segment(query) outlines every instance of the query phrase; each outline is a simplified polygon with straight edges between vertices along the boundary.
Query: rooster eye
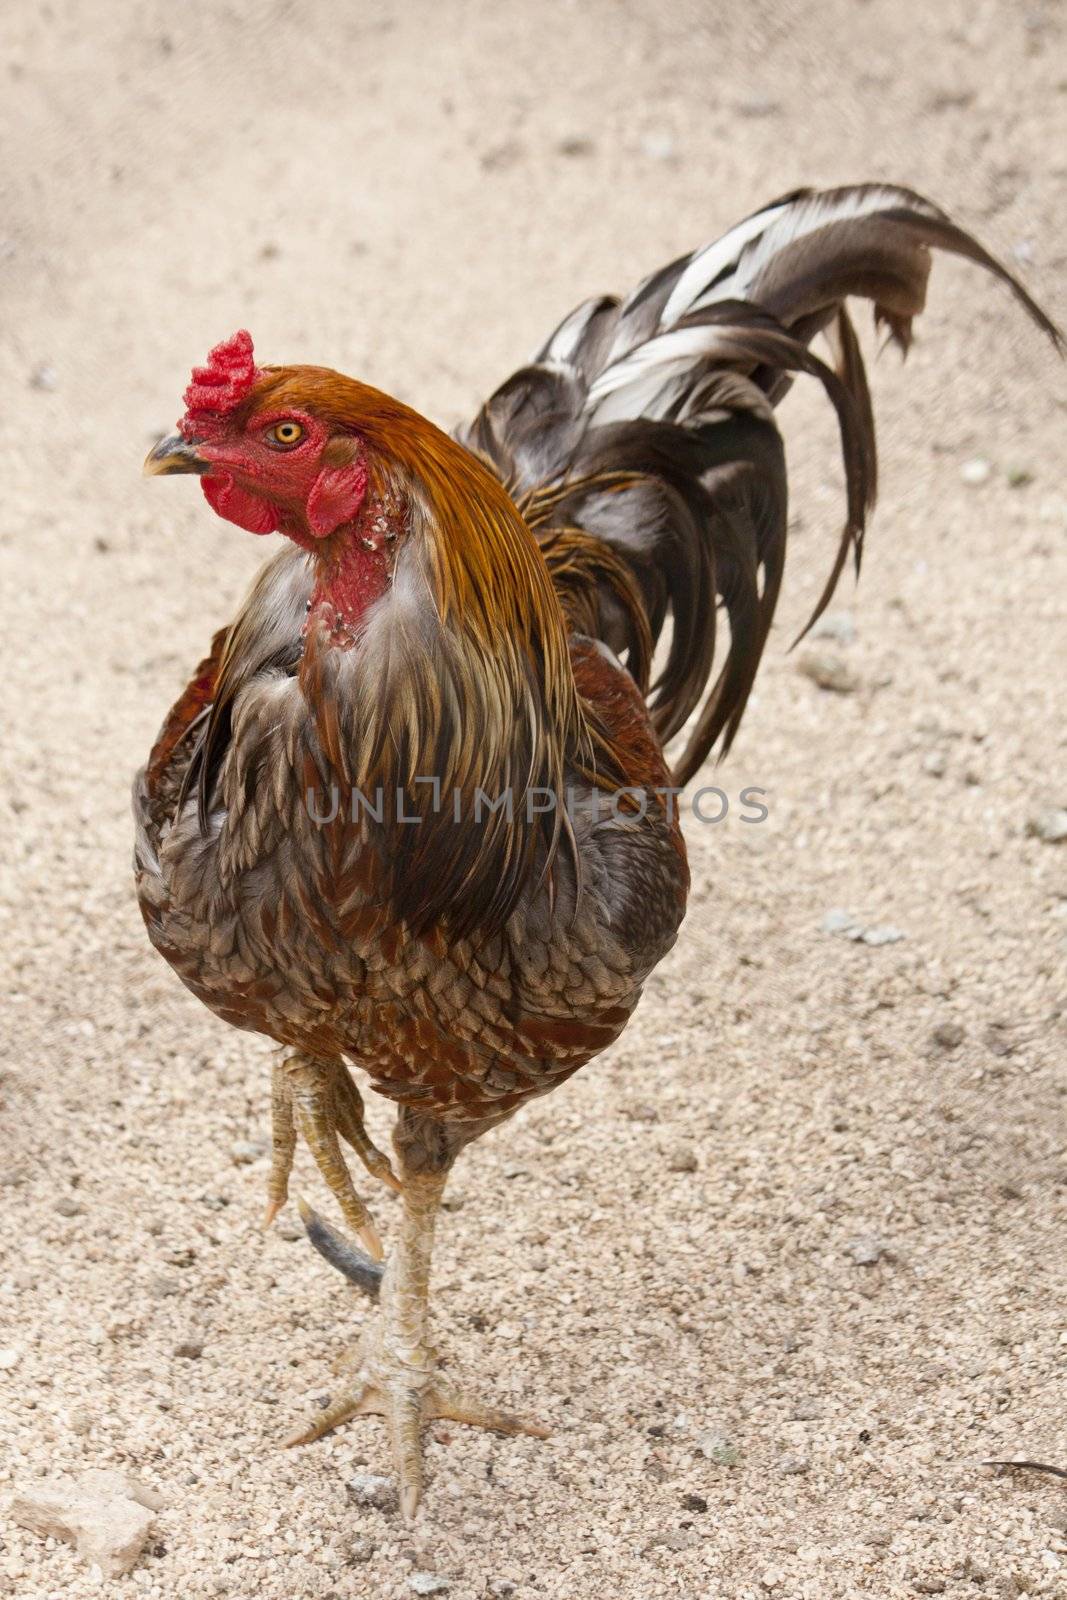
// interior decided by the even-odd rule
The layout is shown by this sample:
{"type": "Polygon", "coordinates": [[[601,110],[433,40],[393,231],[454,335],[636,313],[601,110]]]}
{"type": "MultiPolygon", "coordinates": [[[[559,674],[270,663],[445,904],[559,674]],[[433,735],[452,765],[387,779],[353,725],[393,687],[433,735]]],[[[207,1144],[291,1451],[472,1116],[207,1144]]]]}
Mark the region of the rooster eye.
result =
{"type": "Polygon", "coordinates": [[[299,443],[304,436],[305,430],[301,424],[293,420],[285,420],[275,424],[267,431],[266,442],[271,445],[289,448],[299,443]]]}

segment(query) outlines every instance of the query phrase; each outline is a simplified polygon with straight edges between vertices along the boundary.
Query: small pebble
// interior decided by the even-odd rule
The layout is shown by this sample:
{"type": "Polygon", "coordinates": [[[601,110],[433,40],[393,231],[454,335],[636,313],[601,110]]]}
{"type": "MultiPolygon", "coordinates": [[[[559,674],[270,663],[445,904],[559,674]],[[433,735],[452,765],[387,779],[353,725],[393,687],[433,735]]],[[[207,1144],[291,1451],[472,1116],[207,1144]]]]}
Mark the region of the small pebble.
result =
{"type": "Polygon", "coordinates": [[[960,470],[960,477],[962,482],[967,485],[973,487],[984,485],[990,478],[992,469],[989,461],[983,458],[975,458],[964,463],[960,470]]]}
{"type": "Polygon", "coordinates": [[[680,1529],[659,1535],[651,1540],[649,1548],[664,1548],[679,1552],[691,1548],[696,1541],[694,1535],[688,1530],[680,1529]]]}
{"type": "Polygon", "coordinates": [[[922,769],[927,775],[937,778],[943,777],[947,769],[947,758],[944,752],[935,750],[927,753],[922,762],[922,769]]]}
{"type": "Polygon", "coordinates": [[[807,651],[798,661],[796,669],[823,690],[840,694],[852,694],[859,686],[859,678],[843,657],[832,651],[807,651]]]}
{"type": "Polygon", "coordinates": [[[872,1266],[881,1261],[886,1252],[886,1244],[874,1235],[866,1235],[854,1238],[847,1243],[845,1250],[856,1266],[872,1266]]]}
{"type": "Polygon", "coordinates": [[[21,1352],[15,1347],[0,1349],[0,1371],[9,1371],[14,1369],[21,1359],[21,1352]]]}
{"type": "Polygon", "coordinates": [[[266,1151],[266,1144],[262,1141],[238,1140],[231,1147],[231,1157],[236,1165],[250,1165],[260,1158],[266,1151]]]}
{"type": "Polygon", "coordinates": [[[667,1158],[667,1170],[674,1173],[691,1173],[698,1170],[698,1162],[695,1152],[688,1146],[679,1146],[670,1152],[667,1158]]]}
{"type": "Polygon", "coordinates": [[[953,1050],[958,1048],[962,1043],[965,1037],[965,1031],[960,1024],[953,1022],[944,1022],[935,1027],[931,1035],[932,1042],[937,1048],[945,1050],[953,1050]]]}
{"type": "Polygon", "coordinates": [[[935,1577],[915,1579],[913,1583],[914,1591],[919,1594],[928,1595],[935,1595],[943,1593],[946,1587],[945,1581],[935,1577]]]}
{"type": "Polygon", "coordinates": [[[1045,843],[1060,843],[1067,839],[1067,808],[1059,807],[1048,807],[1031,815],[1027,822],[1027,833],[1045,843]]]}
{"type": "Polygon", "coordinates": [[[809,1473],[810,1463],[805,1457],[794,1455],[788,1455],[781,1458],[778,1464],[778,1471],[785,1475],[797,1475],[809,1473]]]}
{"type": "Polygon", "coordinates": [[[376,1548],[374,1542],[361,1536],[353,1536],[339,1541],[337,1548],[342,1560],[349,1564],[356,1565],[365,1564],[373,1558],[376,1548]]]}
{"type": "Polygon", "coordinates": [[[493,1600],[510,1600],[516,1593],[516,1586],[514,1582],[508,1579],[501,1578],[490,1580],[489,1593],[493,1600]]]}
{"type": "Polygon", "coordinates": [[[72,1432],[79,1436],[86,1436],[92,1431],[92,1417],[86,1409],[77,1406],[70,1412],[69,1423],[72,1432]]]}
{"type": "Polygon", "coordinates": [[[881,925],[865,928],[860,935],[861,942],[869,946],[875,947],[902,941],[906,938],[904,931],[892,925],[881,925]]]}
{"type": "Polygon", "coordinates": [[[408,1586],[415,1594],[424,1596],[442,1593],[448,1590],[450,1586],[449,1581],[435,1574],[423,1571],[419,1571],[412,1574],[407,1580],[408,1586]]]}
{"type": "Polygon", "coordinates": [[[203,1343],[194,1339],[187,1339],[177,1343],[173,1348],[173,1354],[175,1358],[194,1360],[199,1359],[203,1353],[203,1343]]]}
{"type": "Polygon", "coordinates": [[[689,1493],[684,1496],[682,1502],[683,1509],[698,1513],[706,1513],[708,1509],[708,1501],[703,1497],[694,1493],[689,1493]]]}
{"type": "Polygon", "coordinates": [[[56,390],[58,380],[55,368],[50,363],[42,363],[35,368],[30,377],[29,382],[31,388],[44,392],[52,392],[56,390]]]}
{"type": "Polygon", "coordinates": [[[383,1509],[391,1509],[396,1503],[396,1491],[393,1481],[388,1477],[367,1473],[358,1473],[347,1479],[345,1485],[348,1496],[355,1504],[383,1509]]]}
{"type": "Polygon", "coordinates": [[[70,1218],[81,1215],[85,1209],[81,1203],[69,1196],[62,1196],[55,1202],[54,1209],[59,1215],[70,1218]]]}
{"type": "Polygon", "coordinates": [[[737,1445],[724,1435],[714,1430],[706,1430],[698,1435],[696,1441],[696,1452],[719,1466],[734,1466],[740,1458],[740,1451],[737,1445]]]}
{"type": "Polygon", "coordinates": [[[798,1402],[791,1414],[791,1420],[804,1421],[812,1421],[822,1418],[823,1409],[820,1403],[812,1400],[798,1402]]]}

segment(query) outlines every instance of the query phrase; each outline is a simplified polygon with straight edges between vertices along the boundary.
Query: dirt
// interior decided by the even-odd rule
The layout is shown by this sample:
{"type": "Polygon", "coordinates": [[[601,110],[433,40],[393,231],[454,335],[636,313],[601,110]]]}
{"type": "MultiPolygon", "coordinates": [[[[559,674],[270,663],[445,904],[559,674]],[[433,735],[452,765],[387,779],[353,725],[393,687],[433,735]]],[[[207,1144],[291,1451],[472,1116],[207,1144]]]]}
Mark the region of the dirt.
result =
{"type": "MultiPolygon", "coordinates": [[[[1067,848],[1027,831],[1034,813],[1065,806],[1066,372],[1002,291],[972,268],[940,263],[910,361],[884,356],[872,374],[883,455],[881,500],[858,593],[843,586],[837,636],[812,643],[847,666],[848,692],[826,693],[787,650],[825,575],[842,509],[833,427],[820,400],[798,389],[785,405],[796,523],[780,623],[733,757],[705,776],[732,800],[723,823],[687,822],[696,888],[687,928],[618,1046],[462,1159],[435,1269],[436,1316],[443,1353],[494,1399],[545,1419],[550,1441],[500,1439],[438,1426],[427,1444],[428,1492],[415,1528],[345,1490],[347,1478],[389,1470],[381,1425],[367,1420],[300,1452],[277,1448],[365,1314],[286,1219],[262,1237],[269,1047],[212,1019],[149,950],[131,894],[128,783],[176,692],[265,552],[209,514],[192,482],[142,483],[140,458],[176,415],[190,363],[242,324],[265,359],[321,361],[363,376],[448,424],[468,413],[580,296],[635,280],[791,186],[890,176],[926,191],[979,232],[1062,320],[1067,104],[1063,10],[1051,4],[830,0],[826,5],[166,5],[15,1],[3,13],[2,369],[4,470],[0,546],[4,586],[0,1310],[0,1500],[46,1473],[130,1470],[166,1501],[132,1576],[106,1583],[71,1552],[0,1520],[0,1592],[22,1597],[407,1596],[447,1579],[449,1596],[652,1597],[1067,1596],[1066,1502],[1058,1480],[978,1465],[1011,1454],[1067,1465],[1065,1367],[1067,848]],[[766,789],[767,821],[744,824],[739,793],[766,789]]],[[[299,1187],[327,1206],[306,1163],[299,1187]]]]}

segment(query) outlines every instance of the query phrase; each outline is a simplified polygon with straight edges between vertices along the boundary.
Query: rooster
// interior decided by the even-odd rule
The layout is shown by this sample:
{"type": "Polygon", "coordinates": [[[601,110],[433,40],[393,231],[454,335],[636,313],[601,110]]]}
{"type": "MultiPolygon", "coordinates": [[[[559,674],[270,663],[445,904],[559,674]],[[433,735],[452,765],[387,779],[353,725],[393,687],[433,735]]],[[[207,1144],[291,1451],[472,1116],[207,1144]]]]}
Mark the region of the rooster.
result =
{"type": "Polygon", "coordinates": [[[170,711],[135,789],[137,894],[151,941],[193,993],[228,1023],[268,1035],[282,1047],[272,1078],[273,1143],[267,1221],[284,1205],[297,1137],[306,1140],[355,1240],[307,1211],[308,1233],[326,1256],[381,1302],[359,1348],[358,1377],[290,1440],[306,1443],[358,1414],[385,1416],[406,1517],[421,1499],[421,1424],[442,1417],[508,1431],[545,1432],[445,1382],[429,1339],[428,1287],[435,1220],[447,1175],[461,1148],[559,1084],[617,1038],[681,926],[689,879],[675,796],[715,748],[725,753],[738,729],[775,613],[787,545],[786,463],[773,409],[799,372],[815,378],[836,408],[845,465],[847,515],[816,618],[852,554],[858,567],[877,481],[874,427],[863,359],[845,301],[861,295],[903,351],[923,302],[933,246],[970,259],[1001,279],[1057,347],[1062,336],[1015,277],[934,205],[902,187],[871,185],[794,193],[756,212],[720,239],[652,274],[626,298],[598,297],[581,304],[454,437],[398,401],[326,367],[257,365],[247,332],[217,346],[189,382],[179,431],[151,450],[148,474],[197,473],[211,508],[249,532],[286,536],[170,711]],[[401,1219],[389,1262],[342,1153],[342,1140],[375,1178],[400,1190],[401,1219]],[[369,1140],[353,1067],[398,1105],[393,1162],[369,1140]],[[810,349],[817,334],[829,348],[828,363],[810,349]],[[651,665],[670,618],[657,677],[651,665]]]}

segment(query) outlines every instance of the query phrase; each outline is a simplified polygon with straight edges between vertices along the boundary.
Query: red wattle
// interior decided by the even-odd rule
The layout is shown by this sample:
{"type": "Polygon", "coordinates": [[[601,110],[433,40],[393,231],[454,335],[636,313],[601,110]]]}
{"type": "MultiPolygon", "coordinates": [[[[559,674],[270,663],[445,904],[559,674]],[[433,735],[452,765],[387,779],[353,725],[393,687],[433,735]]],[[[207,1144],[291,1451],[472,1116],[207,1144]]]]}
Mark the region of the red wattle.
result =
{"type": "Polygon", "coordinates": [[[279,509],[268,500],[237,487],[232,477],[227,474],[212,474],[201,478],[201,486],[206,499],[217,514],[250,532],[261,535],[269,534],[277,529],[280,516],[279,509]]]}

